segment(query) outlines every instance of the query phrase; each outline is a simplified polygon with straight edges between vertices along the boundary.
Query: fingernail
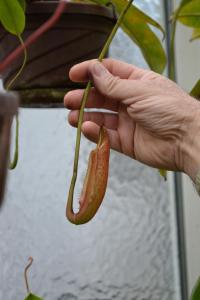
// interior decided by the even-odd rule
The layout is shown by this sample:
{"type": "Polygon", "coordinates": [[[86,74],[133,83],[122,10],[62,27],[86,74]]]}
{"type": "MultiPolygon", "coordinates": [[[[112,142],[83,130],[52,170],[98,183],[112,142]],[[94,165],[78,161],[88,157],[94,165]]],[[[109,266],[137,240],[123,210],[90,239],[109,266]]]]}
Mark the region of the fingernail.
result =
{"type": "Polygon", "coordinates": [[[102,64],[97,62],[98,63],[95,63],[92,67],[92,74],[96,76],[101,76],[107,73],[107,70],[102,64]]]}

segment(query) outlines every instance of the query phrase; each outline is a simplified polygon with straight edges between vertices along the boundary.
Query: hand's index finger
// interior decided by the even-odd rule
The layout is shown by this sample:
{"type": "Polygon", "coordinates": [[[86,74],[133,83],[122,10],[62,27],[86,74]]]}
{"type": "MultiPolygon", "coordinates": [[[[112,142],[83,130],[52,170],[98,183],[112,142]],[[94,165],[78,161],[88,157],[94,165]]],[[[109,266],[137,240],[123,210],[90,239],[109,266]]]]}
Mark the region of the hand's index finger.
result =
{"type": "MultiPolygon", "coordinates": [[[[133,79],[138,80],[136,79],[141,79],[142,77],[146,72],[146,70],[141,69],[135,66],[118,60],[110,59],[103,59],[102,63],[107,69],[107,70],[115,76],[117,76],[122,79],[133,79]]],[[[94,64],[97,60],[98,59],[95,59],[91,60],[85,61],[76,65],[72,67],[69,73],[69,76],[72,81],[77,82],[86,82],[90,79],[89,74],[89,70],[92,64],[94,64]]]]}

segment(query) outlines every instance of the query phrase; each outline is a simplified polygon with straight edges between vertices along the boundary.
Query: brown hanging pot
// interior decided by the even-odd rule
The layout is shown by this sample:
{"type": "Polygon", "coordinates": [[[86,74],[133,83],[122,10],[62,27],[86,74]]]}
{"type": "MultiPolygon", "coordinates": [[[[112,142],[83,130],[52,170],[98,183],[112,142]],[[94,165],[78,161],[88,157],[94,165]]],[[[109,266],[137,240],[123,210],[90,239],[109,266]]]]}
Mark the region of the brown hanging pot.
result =
{"type": "Polygon", "coordinates": [[[5,186],[8,163],[8,162],[10,143],[10,137],[11,125],[13,117],[17,112],[18,104],[18,98],[16,94],[10,92],[8,93],[0,92],[0,207],[1,207],[3,200],[4,190],[5,186]]]}
{"type": "MultiPolygon", "coordinates": [[[[69,90],[81,87],[83,86],[71,82],[68,76],[69,70],[71,66],[87,59],[97,58],[106,40],[116,21],[116,18],[113,9],[107,7],[94,4],[76,3],[69,3],[66,7],[65,11],[60,19],[53,28],[48,31],[28,49],[28,60],[22,73],[14,83],[12,89],[19,92],[21,105],[27,107],[63,107],[63,96],[69,90]]],[[[26,16],[26,28],[23,34],[24,40],[51,16],[57,6],[59,1],[50,1],[33,1],[27,5],[26,16]]],[[[2,61],[19,43],[16,37],[14,37],[6,32],[0,26],[0,60],[2,61]]],[[[11,80],[21,66],[23,58],[21,57],[6,70],[3,75],[3,79],[4,87],[11,80]]]]}

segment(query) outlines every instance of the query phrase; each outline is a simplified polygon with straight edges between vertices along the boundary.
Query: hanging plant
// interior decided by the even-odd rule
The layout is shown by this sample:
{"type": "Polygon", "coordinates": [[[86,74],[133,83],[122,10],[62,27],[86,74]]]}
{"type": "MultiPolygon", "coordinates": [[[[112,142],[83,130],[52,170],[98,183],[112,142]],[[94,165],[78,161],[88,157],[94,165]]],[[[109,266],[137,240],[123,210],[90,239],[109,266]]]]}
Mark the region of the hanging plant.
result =
{"type": "MultiPolygon", "coordinates": [[[[0,21],[5,29],[8,33],[17,37],[24,54],[23,62],[20,61],[16,64],[21,68],[13,74],[12,65],[16,71],[16,65],[12,62],[15,62],[18,55],[16,50],[6,57],[3,56],[3,60],[0,64],[0,73],[4,79],[5,87],[8,90],[12,89],[17,90],[20,94],[21,102],[27,105],[38,106],[57,106],[59,102],[63,104],[63,97],[67,90],[71,88],[77,88],[77,86],[71,86],[71,83],[66,83],[66,74],[71,66],[71,62],[67,68],[63,60],[62,75],[57,72],[55,67],[51,68],[53,73],[48,72],[48,76],[46,76],[47,71],[41,69],[40,74],[44,74],[44,82],[39,81],[38,86],[32,85],[30,79],[26,78],[26,72],[30,74],[29,60],[34,70],[34,65],[31,61],[37,62],[36,58],[31,58],[31,49],[27,51],[27,46],[35,44],[32,52],[38,57],[40,65],[36,65],[36,72],[44,64],[40,61],[42,51],[45,53],[44,58],[45,63],[49,68],[55,61],[59,67],[58,58],[64,56],[65,62],[67,58],[67,50],[63,49],[62,55],[55,54],[57,58],[49,60],[46,50],[40,50],[44,48],[45,44],[41,39],[39,46],[36,42],[41,34],[37,35],[36,31],[31,34],[36,37],[31,44],[28,36],[28,42],[25,46],[23,40],[23,35],[26,29],[26,24],[29,20],[29,9],[39,13],[41,8],[43,11],[46,4],[54,10],[56,3],[49,1],[35,1],[15,0],[1,1],[0,2],[0,21]],[[58,86],[54,86],[57,79],[62,77],[61,81],[58,86]],[[18,87],[18,82],[22,81],[18,87]],[[37,53],[38,48],[41,52],[37,53]]],[[[162,73],[166,64],[166,55],[161,43],[155,33],[151,30],[150,25],[159,29],[164,35],[164,31],[160,25],[150,17],[134,6],[132,6],[122,21],[120,25],[124,31],[141,50],[147,62],[152,69],[158,72],[162,73]]],[[[17,164],[19,152],[18,150],[19,144],[19,120],[16,116],[16,126],[15,149],[14,157],[10,163],[10,169],[14,169],[17,164]]],[[[96,4],[90,4],[93,10],[100,5],[100,9],[105,9],[111,11],[114,19],[113,9],[107,9],[107,1],[103,0],[94,1],[96,4]]],[[[114,0],[113,5],[117,13],[121,13],[126,3],[126,0],[114,0]]],[[[62,14],[66,12],[76,6],[84,5],[89,6],[88,1],[83,0],[78,3],[67,3],[67,9],[62,8],[62,14]]],[[[63,38],[58,39],[54,37],[50,39],[51,43],[45,43],[48,45],[57,40],[62,42],[63,38]]],[[[0,43],[0,56],[8,46],[2,48],[3,42],[0,43]]],[[[110,18],[108,21],[110,22],[109,31],[113,26],[110,18]]],[[[107,36],[104,34],[103,42],[104,44],[107,36]]],[[[69,34],[63,34],[62,37],[68,37],[69,34]]],[[[76,45],[76,49],[82,49],[82,47],[76,45]]],[[[9,39],[9,45],[12,45],[12,40],[9,39]]],[[[86,42],[87,48],[91,43],[86,42]]],[[[53,26],[47,26],[49,30],[53,26]]],[[[82,61],[87,57],[81,57],[82,61]]],[[[39,74],[34,78],[38,79],[39,74]]],[[[70,51],[74,53],[75,49],[70,51]]],[[[73,64],[76,62],[73,59],[73,64]]],[[[95,51],[95,58],[97,54],[95,51]]]]}
{"type": "MultiPolygon", "coordinates": [[[[63,105],[63,95],[70,89],[77,88],[77,84],[72,83],[67,76],[67,72],[73,64],[87,59],[96,58],[99,54],[106,40],[116,21],[116,14],[120,14],[127,2],[126,0],[114,0],[109,8],[108,1],[102,0],[87,1],[82,0],[78,1],[68,2],[67,9],[63,11],[64,17],[45,36],[44,41],[40,40],[29,49],[29,53],[25,68],[23,68],[23,72],[12,81],[12,89],[16,90],[20,93],[22,104],[29,107],[35,106],[54,106],[63,105]],[[61,32],[61,27],[66,29],[61,32]]],[[[166,56],[161,42],[157,35],[152,31],[151,26],[159,29],[164,36],[164,30],[157,22],[137,8],[136,6],[132,6],[120,25],[122,29],[141,50],[146,61],[152,70],[162,73],[166,65],[166,56]]],[[[4,2],[0,20],[5,29],[11,34],[17,36],[21,42],[26,37],[34,31],[37,23],[37,17],[40,24],[46,20],[54,10],[59,1],[32,1],[10,0],[4,2]]],[[[12,45],[17,47],[17,40],[10,37],[3,31],[2,34],[5,38],[1,41],[0,50],[0,59],[4,59],[12,45]]],[[[7,86],[10,82],[13,75],[21,64],[21,60],[8,67],[3,74],[4,85],[7,86]]]]}

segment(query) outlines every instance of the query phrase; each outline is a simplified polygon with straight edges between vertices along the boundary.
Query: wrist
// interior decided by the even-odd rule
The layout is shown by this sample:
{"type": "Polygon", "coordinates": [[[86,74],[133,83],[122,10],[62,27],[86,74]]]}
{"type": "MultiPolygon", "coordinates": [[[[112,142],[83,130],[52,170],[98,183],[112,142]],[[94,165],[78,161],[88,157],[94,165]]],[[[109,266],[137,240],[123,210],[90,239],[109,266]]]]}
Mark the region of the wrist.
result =
{"type": "Polygon", "coordinates": [[[191,108],[189,115],[190,115],[188,124],[186,132],[186,137],[185,135],[182,148],[183,158],[183,170],[192,180],[195,184],[197,174],[200,169],[200,103],[192,99],[195,105],[191,108]]]}

